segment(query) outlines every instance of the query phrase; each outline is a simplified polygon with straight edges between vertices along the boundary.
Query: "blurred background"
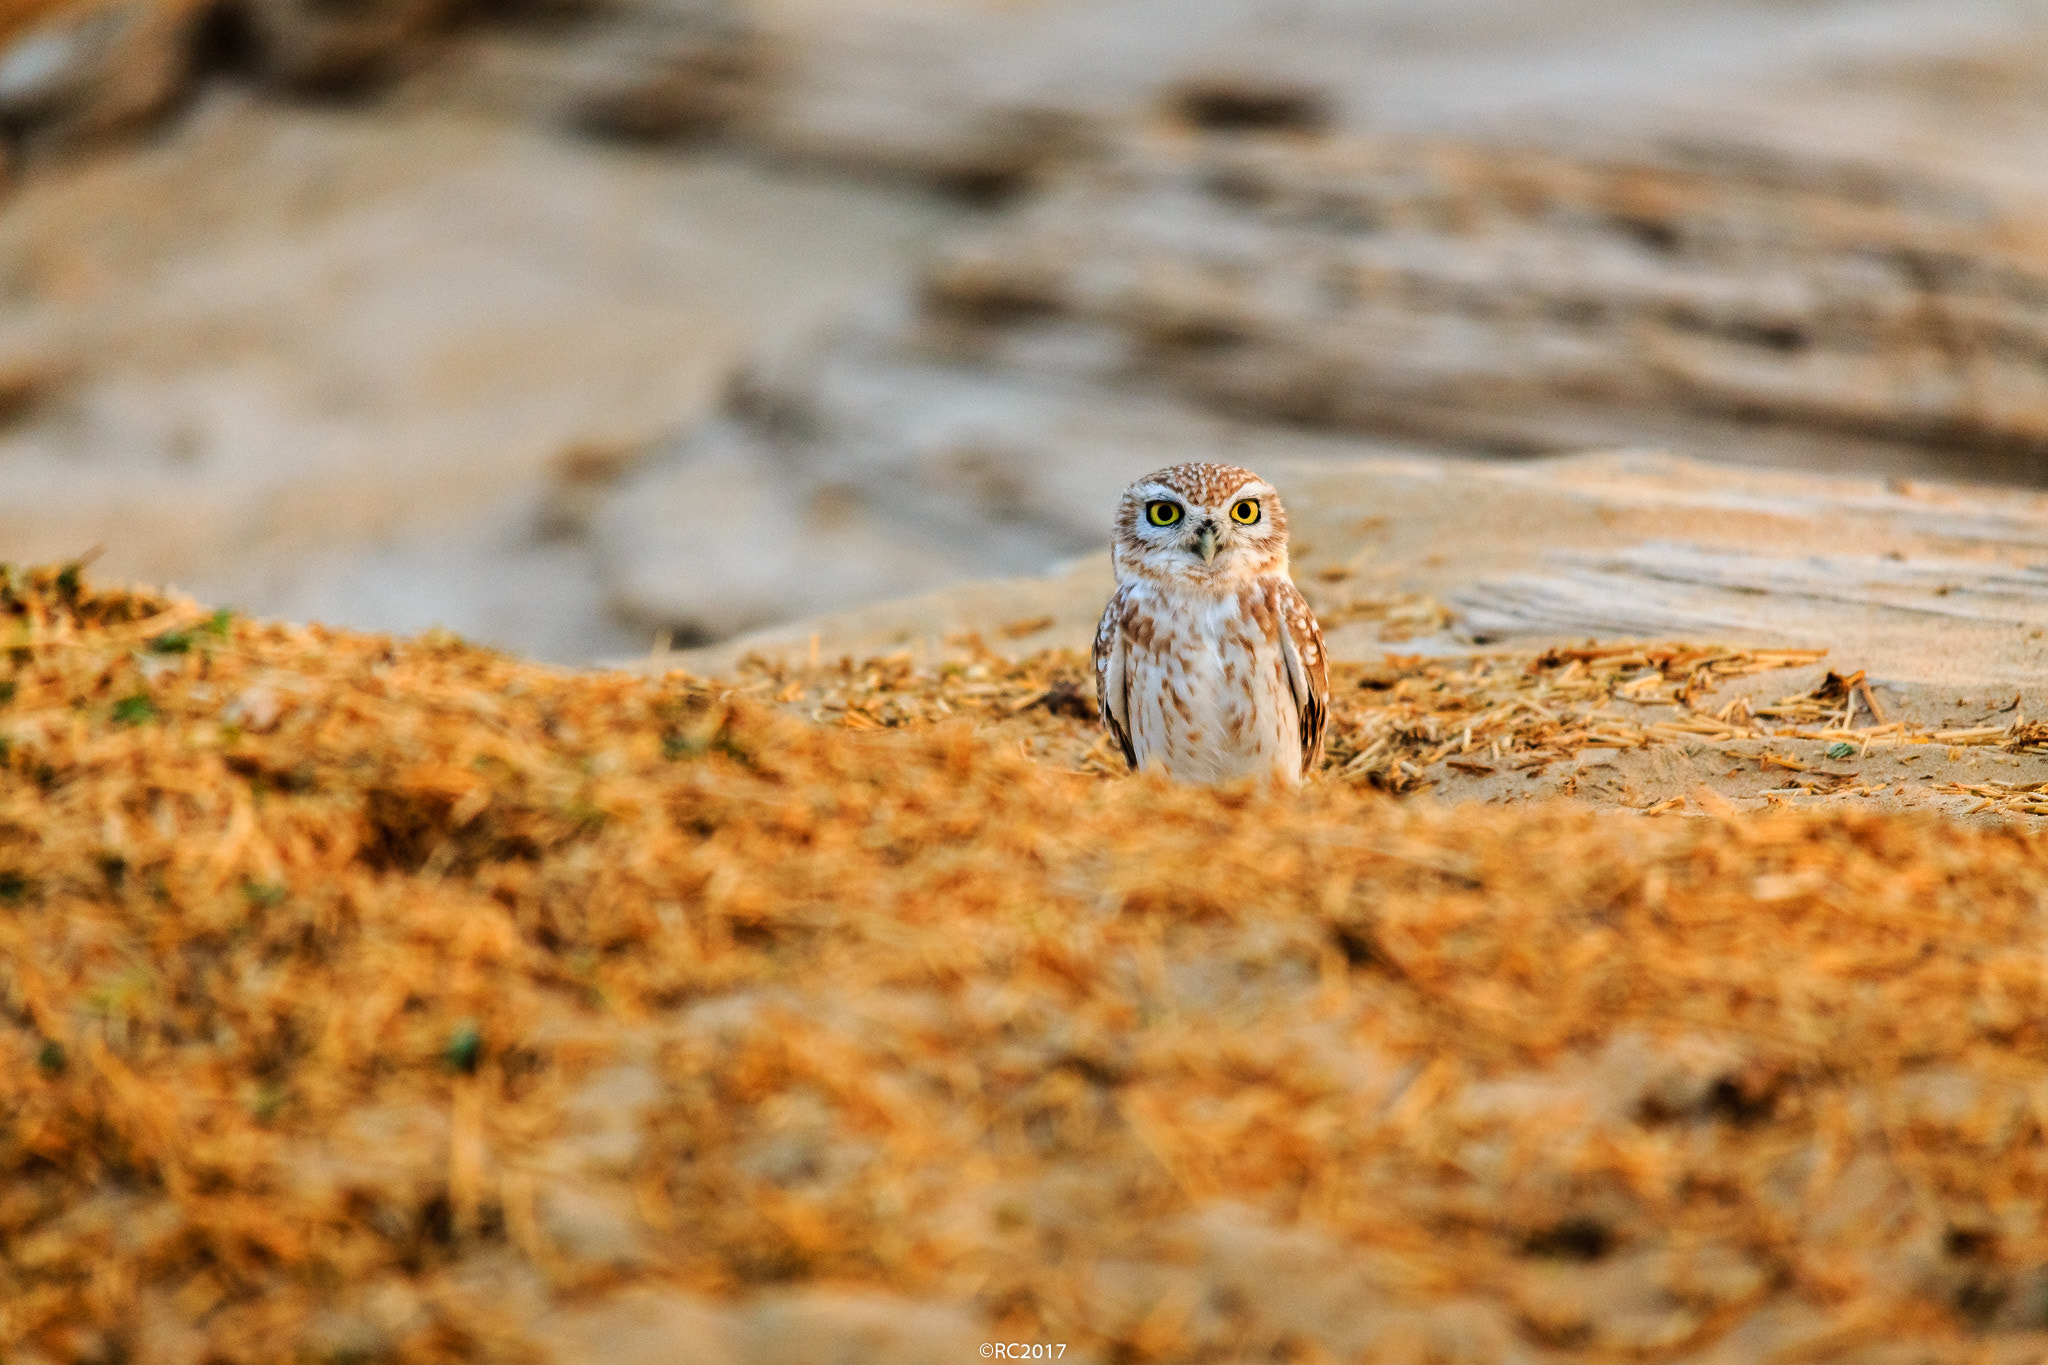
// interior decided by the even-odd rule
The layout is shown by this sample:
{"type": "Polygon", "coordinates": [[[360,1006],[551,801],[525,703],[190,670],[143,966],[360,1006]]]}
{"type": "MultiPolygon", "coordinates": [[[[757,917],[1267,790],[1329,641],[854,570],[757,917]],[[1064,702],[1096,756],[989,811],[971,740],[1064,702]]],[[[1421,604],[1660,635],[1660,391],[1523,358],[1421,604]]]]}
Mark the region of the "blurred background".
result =
{"type": "Polygon", "coordinates": [[[560,663],[641,653],[654,638],[691,644],[969,578],[1037,572],[1101,546],[1116,490],[1138,472],[1180,459],[1458,457],[1508,462],[1589,449],[1659,449],[1730,465],[1864,477],[1875,498],[1929,481],[2048,485],[2048,5],[2017,0],[671,0],[0,0],[0,561],[48,561],[100,549],[99,571],[290,619],[408,632],[433,626],[560,663]]]}

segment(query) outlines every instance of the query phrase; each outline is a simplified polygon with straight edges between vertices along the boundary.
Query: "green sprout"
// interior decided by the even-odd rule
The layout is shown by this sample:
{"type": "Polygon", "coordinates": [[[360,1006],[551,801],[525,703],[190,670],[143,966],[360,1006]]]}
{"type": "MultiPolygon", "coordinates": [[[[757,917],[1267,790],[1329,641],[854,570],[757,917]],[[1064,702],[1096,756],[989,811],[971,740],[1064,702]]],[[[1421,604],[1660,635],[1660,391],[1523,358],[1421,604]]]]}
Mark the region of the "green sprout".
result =
{"type": "Polygon", "coordinates": [[[233,614],[229,609],[220,609],[206,620],[191,627],[168,632],[151,640],[147,647],[151,652],[161,654],[182,654],[190,652],[201,636],[216,640],[225,639],[231,630],[233,614]]]}
{"type": "Polygon", "coordinates": [[[272,1120],[288,1098],[288,1092],[282,1084],[274,1081],[266,1081],[256,1086],[246,1102],[249,1113],[260,1123],[266,1124],[272,1120]]]}
{"type": "Polygon", "coordinates": [[[444,1063],[452,1070],[465,1074],[475,1074],[482,1050],[482,1040],[477,1024],[472,1020],[463,1020],[452,1029],[443,1053],[444,1063]]]}
{"type": "Polygon", "coordinates": [[[284,884],[251,881],[243,883],[242,894],[251,909],[271,909],[282,903],[288,897],[288,889],[284,884]]]}

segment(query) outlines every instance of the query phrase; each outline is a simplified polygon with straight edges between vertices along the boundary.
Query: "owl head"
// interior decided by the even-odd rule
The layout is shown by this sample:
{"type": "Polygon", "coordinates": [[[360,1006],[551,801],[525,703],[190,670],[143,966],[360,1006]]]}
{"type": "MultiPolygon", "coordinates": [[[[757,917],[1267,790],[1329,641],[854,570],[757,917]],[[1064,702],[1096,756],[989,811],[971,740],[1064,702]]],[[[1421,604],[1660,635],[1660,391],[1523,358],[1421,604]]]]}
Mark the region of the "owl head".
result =
{"type": "Polygon", "coordinates": [[[1286,516],[1275,488],[1247,469],[1222,464],[1186,463],[1153,472],[1126,488],[1118,509],[1113,559],[1119,581],[1136,576],[1220,584],[1270,574],[1288,572],[1286,516]]]}

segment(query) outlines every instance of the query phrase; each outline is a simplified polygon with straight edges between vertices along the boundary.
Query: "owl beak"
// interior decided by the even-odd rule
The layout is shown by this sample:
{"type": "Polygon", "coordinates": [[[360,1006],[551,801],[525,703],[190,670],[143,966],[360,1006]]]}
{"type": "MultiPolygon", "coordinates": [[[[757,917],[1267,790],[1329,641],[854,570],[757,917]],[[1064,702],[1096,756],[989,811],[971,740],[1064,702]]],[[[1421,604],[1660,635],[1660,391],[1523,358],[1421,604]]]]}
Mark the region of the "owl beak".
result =
{"type": "Polygon", "coordinates": [[[1194,542],[1194,548],[1205,564],[1211,563],[1216,555],[1218,531],[1214,522],[1205,522],[1198,532],[1194,542]]]}

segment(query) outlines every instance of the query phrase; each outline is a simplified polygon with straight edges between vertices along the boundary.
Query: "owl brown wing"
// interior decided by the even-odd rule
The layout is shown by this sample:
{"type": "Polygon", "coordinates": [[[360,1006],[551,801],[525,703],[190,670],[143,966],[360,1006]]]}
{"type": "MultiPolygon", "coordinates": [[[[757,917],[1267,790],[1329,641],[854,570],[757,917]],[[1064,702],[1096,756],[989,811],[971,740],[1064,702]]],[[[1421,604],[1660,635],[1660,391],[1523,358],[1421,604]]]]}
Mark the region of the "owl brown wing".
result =
{"type": "Polygon", "coordinates": [[[1275,585],[1275,602],[1281,624],[1280,640],[1287,680],[1299,712],[1303,777],[1309,775],[1320,761],[1328,712],[1327,655],[1320,626],[1306,600],[1292,582],[1281,578],[1275,585]]]}
{"type": "Polygon", "coordinates": [[[1127,592],[1120,587],[1109,601],[1099,624],[1093,647],[1093,661],[1098,688],[1099,707],[1103,723],[1119,746],[1131,769],[1137,769],[1137,759],[1130,736],[1126,651],[1121,624],[1121,617],[1127,605],[1127,592]]]}

